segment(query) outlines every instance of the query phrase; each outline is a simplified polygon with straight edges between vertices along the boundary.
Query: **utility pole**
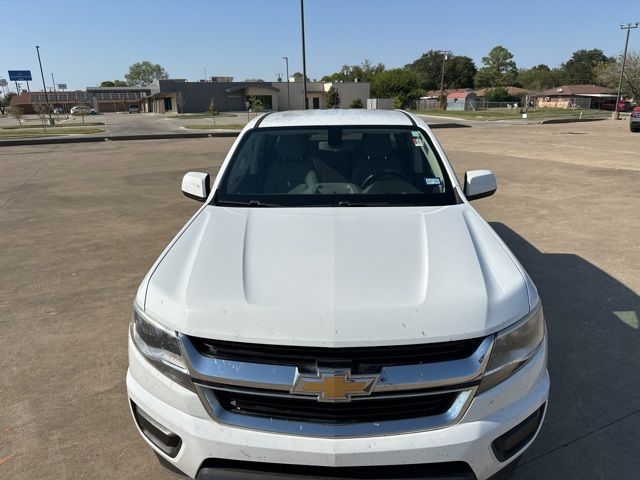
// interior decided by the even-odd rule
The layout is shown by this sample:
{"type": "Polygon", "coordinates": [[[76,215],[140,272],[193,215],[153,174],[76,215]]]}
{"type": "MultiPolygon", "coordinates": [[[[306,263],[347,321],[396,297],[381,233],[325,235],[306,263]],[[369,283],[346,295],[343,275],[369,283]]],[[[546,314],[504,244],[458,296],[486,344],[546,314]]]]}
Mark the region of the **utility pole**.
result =
{"type": "Polygon", "coordinates": [[[43,86],[47,107],[50,123],[52,126],[53,124],[53,120],[51,116],[51,109],[48,95],[45,82],[44,77],[42,66],[39,49],[39,46],[36,46],[37,53],[41,75],[43,86]]]}
{"type": "Polygon", "coordinates": [[[629,24],[621,24],[620,27],[622,30],[626,30],[626,38],[623,56],[623,60],[617,93],[615,111],[613,115],[613,119],[618,120],[620,119],[619,112],[619,105],[620,101],[622,84],[623,80],[624,72],[626,64],[626,58],[629,40],[630,30],[637,28],[640,24],[640,22],[635,22],[635,24],[627,23],[629,24]]]}
{"type": "Polygon", "coordinates": [[[286,57],[281,57],[285,60],[286,66],[286,72],[287,92],[287,110],[290,110],[290,93],[289,76],[288,57],[284,56],[286,57]]]}
{"type": "Polygon", "coordinates": [[[54,103],[57,99],[59,102],[56,89],[56,85],[54,75],[55,74],[51,73],[52,82],[53,86],[53,90],[54,94],[53,101],[54,103]]]}
{"type": "Polygon", "coordinates": [[[304,17],[304,0],[300,0],[301,25],[302,43],[302,48],[303,80],[303,110],[307,110],[307,86],[306,63],[305,40],[304,17]]]}
{"type": "Polygon", "coordinates": [[[204,65],[204,79],[206,83],[207,80],[207,68],[205,63],[204,65]]]}
{"type": "Polygon", "coordinates": [[[445,67],[446,61],[448,57],[452,52],[447,50],[443,50],[439,51],[443,56],[442,70],[441,75],[441,87],[440,91],[441,103],[441,109],[443,109],[443,102],[442,98],[444,95],[444,81],[445,67]]]}

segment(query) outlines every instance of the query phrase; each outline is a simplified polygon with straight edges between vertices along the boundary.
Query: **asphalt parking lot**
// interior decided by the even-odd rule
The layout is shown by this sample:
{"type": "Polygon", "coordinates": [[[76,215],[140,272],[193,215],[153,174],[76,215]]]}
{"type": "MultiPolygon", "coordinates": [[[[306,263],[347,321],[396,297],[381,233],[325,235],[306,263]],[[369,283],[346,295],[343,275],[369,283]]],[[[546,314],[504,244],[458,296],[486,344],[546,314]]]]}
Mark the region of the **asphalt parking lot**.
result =
{"type": "MultiPolygon", "coordinates": [[[[127,366],[126,338],[133,297],[139,281],[163,248],[199,205],[181,195],[180,178],[189,170],[216,172],[234,138],[205,138],[11,147],[0,148],[0,436],[0,479],[140,479],[173,478],[161,470],[148,446],[139,438],[129,414],[124,379],[127,366]]],[[[499,185],[497,195],[476,202],[476,206],[524,264],[541,292],[549,330],[552,389],[546,422],[537,441],[524,457],[514,479],[629,479],[638,478],[640,412],[640,135],[629,134],[627,123],[607,121],[581,124],[491,127],[436,130],[460,176],[467,169],[490,168],[497,174],[499,185]]]]}

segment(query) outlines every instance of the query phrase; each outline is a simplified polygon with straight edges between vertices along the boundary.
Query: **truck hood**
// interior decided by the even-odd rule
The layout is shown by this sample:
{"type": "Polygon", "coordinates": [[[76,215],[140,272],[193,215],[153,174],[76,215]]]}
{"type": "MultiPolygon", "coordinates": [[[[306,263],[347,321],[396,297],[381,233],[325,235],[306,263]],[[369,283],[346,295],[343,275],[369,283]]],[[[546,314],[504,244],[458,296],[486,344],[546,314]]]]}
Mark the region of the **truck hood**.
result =
{"type": "Polygon", "coordinates": [[[147,313],[168,327],[189,335],[233,341],[334,347],[383,345],[446,341],[485,335],[511,324],[529,311],[527,284],[521,268],[493,232],[467,204],[441,207],[344,208],[232,208],[209,206],[202,210],[168,250],[149,277],[144,307],[147,313]]]}

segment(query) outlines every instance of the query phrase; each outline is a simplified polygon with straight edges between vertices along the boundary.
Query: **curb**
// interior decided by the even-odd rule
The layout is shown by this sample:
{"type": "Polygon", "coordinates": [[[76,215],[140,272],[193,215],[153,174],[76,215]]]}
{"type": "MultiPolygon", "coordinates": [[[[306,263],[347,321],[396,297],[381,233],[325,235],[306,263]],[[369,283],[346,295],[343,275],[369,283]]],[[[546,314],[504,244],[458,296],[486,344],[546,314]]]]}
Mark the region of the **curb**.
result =
{"type": "Polygon", "coordinates": [[[230,130],[226,131],[207,132],[189,133],[172,133],[150,134],[111,136],[107,135],[89,136],[85,137],[37,138],[10,140],[0,140],[0,147],[5,146],[17,146],[32,145],[55,144],[82,143],[112,141],[145,140],[191,138],[224,137],[233,137],[238,136],[240,132],[236,130],[230,130]]]}
{"type": "Polygon", "coordinates": [[[575,123],[590,122],[606,120],[606,118],[592,118],[572,119],[553,119],[543,120],[538,124],[554,124],[571,123],[575,123]]]}
{"type": "MultiPolygon", "coordinates": [[[[235,137],[239,135],[240,131],[236,130],[228,130],[226,131],[205,132],[191,133],[168,133],[112,136],[104,135],[81,137],[62,137],[38,138],[7,140],[0,140],[0,147],[15,146],[54,144],[85,143],[111,141],[148,140],[197,138],[218,137],[235,137]]],[[[436,123],[428,126],[432,129],[445,128],[471,128],[471,126],[457,123],[436,123]]]]}

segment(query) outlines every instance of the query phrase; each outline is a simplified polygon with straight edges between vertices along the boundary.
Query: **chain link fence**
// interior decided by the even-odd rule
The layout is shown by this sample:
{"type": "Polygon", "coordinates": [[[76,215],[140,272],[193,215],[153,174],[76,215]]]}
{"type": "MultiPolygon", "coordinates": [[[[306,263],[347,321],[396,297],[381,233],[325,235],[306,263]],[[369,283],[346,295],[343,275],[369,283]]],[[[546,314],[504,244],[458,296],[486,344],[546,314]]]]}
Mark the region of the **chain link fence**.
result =
{"type": "MultiPolygon", "coordinates": [[[[490,110],[510,110],[514,111],[526,108],[529,109],[535,109],[539,108],[544,109],[552,108],[557,109],[580,110],[590,110],[592,107],[592,99],[583,97],[524,97],[520,100],[515,100],[506,102],[490,101],[481,98],[467,101],[467,110],[479,111],[490,110]]],[[[442,110],[440,99],[434,98],[423,99],[414,101],[413,108],[417,110],[432,111],[442,110]]]]}

